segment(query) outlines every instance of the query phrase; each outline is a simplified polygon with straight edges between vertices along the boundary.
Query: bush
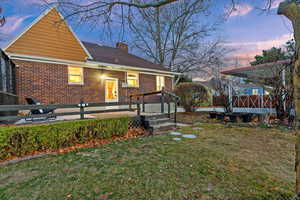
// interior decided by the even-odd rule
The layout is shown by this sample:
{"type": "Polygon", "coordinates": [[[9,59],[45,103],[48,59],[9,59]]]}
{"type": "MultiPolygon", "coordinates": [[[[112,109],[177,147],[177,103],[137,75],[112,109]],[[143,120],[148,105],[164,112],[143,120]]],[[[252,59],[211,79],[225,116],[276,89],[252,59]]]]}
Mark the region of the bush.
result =
{"type": "Polygon", "coordinates": [[[128,125],[130,118],[126,117],[122,117],[120,118],[106,119],[84,120],[38,125],[24,126],[4,127],[0,128],[0,160],[4,160],[12,156],[22,156],[28,153],[46,150],[55,150],[60,148],[84,143],[90,140],[97,139],[105,139],[117,136],[125,136],[128,130],[128,125]]]}
{"type": "Polygon", "coordinates": [[[183,106],[186,112],[193,112],[195,109],[195,107],[202,105],[200,104],[208,100],[208,92],[206,88],[200,84],[196,83],[180,83],[175,89],[175,94],[181,98],[180,104],[183,106]]]}

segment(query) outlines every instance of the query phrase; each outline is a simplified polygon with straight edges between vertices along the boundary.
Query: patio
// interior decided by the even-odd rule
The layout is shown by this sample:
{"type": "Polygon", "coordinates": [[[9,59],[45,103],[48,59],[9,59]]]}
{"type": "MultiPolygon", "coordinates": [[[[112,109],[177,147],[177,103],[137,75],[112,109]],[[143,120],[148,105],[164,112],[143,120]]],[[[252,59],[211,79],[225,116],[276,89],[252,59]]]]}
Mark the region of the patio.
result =
{"type": "MultiPolygon", "coordinates": [[[[137,111],[123,111],[119,112],[109,112],[101,113],[89,114],[85,114],[85,118],[88,119],[94,119],[115,118],[119,117],[124,116],[134,117],[137,116],[137,111]]],[[[45,120],[31,121],[27,121],[24,119],[19,120],[14,124],[18,125],[33,124],[45,123],[62,121],[73,120],[78,120],[80,119],[80,115],[66,115],[64,116],[59,116],[58,115],[56,119],[45,120]]],[[[147,112],[141,112],[142,117],[143,116],[148,116],[157,115],[161,114],[161,104],[158,103],[154,104],[146,104],[145,107],[145,111],[147,112]]],[[[85,111],[99,111],[103,110],[104,111],[107,109],[129,109],[129,105],[124,105],[122,106],[117,106],[95,107],[87,107],[86,106],[85,111]]],[[[66,113],[79,112],[81,108],[64,108],[62,109],[57,109],[56,108],[55,113],[66,113]]],[[[175,109],[174,103],[171,103],[171,113],[173,113],[175,109]]],[[[164,113],[168,113],[168,105],[165,103],[164,113]]],[[[26,112],[23,111],[23,114],[28,114],[28,111],[26,112]]],[[[134,110],[137,106],[133,106],[134,110]]],[[[179,110],[183,111],[182,109],[179,110]]]]}

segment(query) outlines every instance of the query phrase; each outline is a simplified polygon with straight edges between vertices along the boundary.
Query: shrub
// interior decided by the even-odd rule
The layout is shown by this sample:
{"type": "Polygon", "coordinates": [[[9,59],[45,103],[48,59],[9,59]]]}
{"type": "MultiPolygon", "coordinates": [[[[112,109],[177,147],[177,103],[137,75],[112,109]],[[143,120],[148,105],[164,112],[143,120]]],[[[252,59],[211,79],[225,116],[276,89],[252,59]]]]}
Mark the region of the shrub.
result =
{"type": "Polygon", "coordinates": [[[181,100],[180,103],[184,108],[186,112],[192,112],[196,109],[194,108],[201,105],[200,104],[208,100],[208,92],[206,88],[200,84],[196,83],[180,83],[175,89],[175,94],[180,97],[181,100]]]}
{"type": "Polygon", "coordinates": [[[130,118],[126,117],[120,117],[122,118],[104,119],[82,120],[38,125],[24,126],[4,127],[0,128],[0,160],[6,159],[12,156],[22,156],[28,153],[46,150],[53,150],[78,144],[81,144],[93,139],[105,139],[117,136],[125,136],[128,130],[128,125],[130,118]]]}

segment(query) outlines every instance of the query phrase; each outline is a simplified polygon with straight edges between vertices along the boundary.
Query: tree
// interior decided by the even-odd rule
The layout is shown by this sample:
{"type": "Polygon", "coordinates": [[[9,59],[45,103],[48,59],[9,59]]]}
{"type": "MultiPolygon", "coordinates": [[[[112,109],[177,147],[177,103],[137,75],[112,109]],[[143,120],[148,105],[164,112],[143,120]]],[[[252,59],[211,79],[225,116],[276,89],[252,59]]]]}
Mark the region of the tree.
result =
{"type": "Polygon", "coordinates": [[[188,82],[192,82],[192,79],[186,75],[179,75],[181,76],[176,75],[179,77],[174,78],[177,80],[178,78],[178,84],[181,83],[188,82]]]}
{"type": "Polygon", "coordinates": [[[271,49],[267,50],[263,50],[262,55],[256,55],[255,57],[255,61],[254,61],[249,64],[254,65],[269,63],[274,62],[281,60],[284,60],[289,58],[286,53],[285,51],[284,51],[280,48],[272,47],[271,49]]]}
{"type": "MultiPolygon", "coordinates": [[[[293,71],[293,81],[295,89],[294,92],[294,99],[298,101],[296,103],[295,101],[296,107],[296,113],[300,113],[299,99],[300,91],[300,79],[299,75],[300,65],[300,59],[299,57],[300,49],[300,1],[298,0],[285,0],[284,2],[280,3],[278,10],[278,14],[286,16],[292,23],[294,31],[295,44],[295,51],[294,62],[295,60],[293,71]]],[[[296,161],[295,165],[296,177],[296,192],[298,197],[300,197],[300,138],[299,121],[296,116],[296,127],[297,140],[295,148],[296,148],[296,161]]]]}
{"type": "Polygon", "coordinates": [[[285,46],[286,50],[286,55],[287,53],[288,58],[293,59],[295,55],[296,50],[296,46],[295,41],[296,40],[292,39],[288,41],[287,41],[285,46]]]}
{"type": "Polygon", "coordinates": [[[165,66],[174,71],[182,73],[206,71],[215,62],[215,58],[222,58],[226,53],[225,48],[221,46],[220,41],[208,42],[205,37],[210,36],[216,29],[218,22],[208,23],[201,19],[205,18],[209,12],[210,6],[207,1],[191,0],[184,0],[159,8],[140,9],[136,14],[128,17],[129,23],[134,45],[138,52],[143,53],[149,59],[158,64],[165,66]]]}
{"type": "Polygon", "coordinates": [[[0,27],[4,26],[6,20],[4,16],[1,16],[1,15],[3,12],[2,8],[0,6],[0,27]]]}
{"type": "Polygon", "coordinates": [[[202,105],[200,104],[208,100],[208,92],[206,88],[202,85],[197,83],[187,82],[185,83],[181,83],[176,87],[174,91],[176,95],[180,97],[180,103],[184,108],[186,112],[194,112],[196,107],[202,105]]]}

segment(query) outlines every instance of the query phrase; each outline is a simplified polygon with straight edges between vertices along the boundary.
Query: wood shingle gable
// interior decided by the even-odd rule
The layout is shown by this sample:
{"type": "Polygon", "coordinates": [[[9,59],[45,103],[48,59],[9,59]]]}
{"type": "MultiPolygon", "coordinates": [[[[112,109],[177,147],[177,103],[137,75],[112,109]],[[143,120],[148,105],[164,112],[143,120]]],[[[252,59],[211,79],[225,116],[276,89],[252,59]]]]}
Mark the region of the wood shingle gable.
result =
{"type": "Polygon", "coordinates": [[[5,52],[13,54],[42,57],[59,59],[84,62],[88,58],[92,58],[81,42],[76,36],[72,30],[64,20],[60,13],[56,8],[52,8],[46,12],[34,22],[21,34],[12,42],[5,48],[5,52]]]}

